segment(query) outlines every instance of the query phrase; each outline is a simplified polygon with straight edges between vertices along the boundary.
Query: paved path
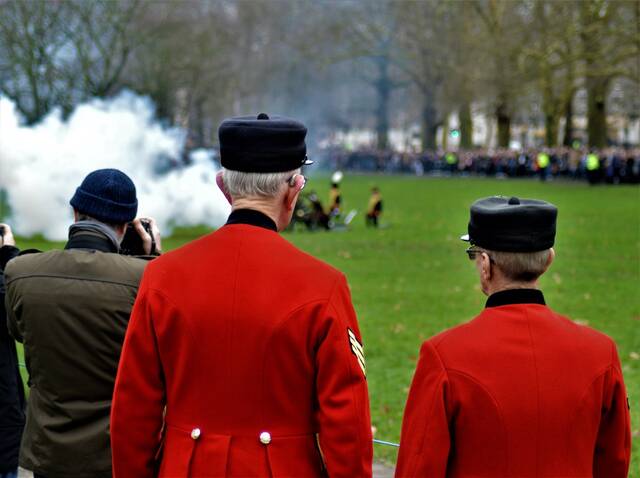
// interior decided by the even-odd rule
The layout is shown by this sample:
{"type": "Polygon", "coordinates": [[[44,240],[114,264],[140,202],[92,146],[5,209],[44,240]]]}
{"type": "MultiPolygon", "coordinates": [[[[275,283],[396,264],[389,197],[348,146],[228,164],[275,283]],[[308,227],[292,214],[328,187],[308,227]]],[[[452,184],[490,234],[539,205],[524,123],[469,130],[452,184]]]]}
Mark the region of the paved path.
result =
{"type": "MultiPolygon", "coordinates": [[[[393,474],[394,470],[393,468],[382,464],[376,463],[373,467],[373,478],[393,478],[393,474]]],[[[33,478],[33,474],[26,470],[20,468],[18,478],[33,478]]]]}
{"type": "Polygon", "coordinates": [[[374,463],[373,470],[373,478],[393,478],[395,469],[391,466],[385,465],[378,463],[374,463]]]}

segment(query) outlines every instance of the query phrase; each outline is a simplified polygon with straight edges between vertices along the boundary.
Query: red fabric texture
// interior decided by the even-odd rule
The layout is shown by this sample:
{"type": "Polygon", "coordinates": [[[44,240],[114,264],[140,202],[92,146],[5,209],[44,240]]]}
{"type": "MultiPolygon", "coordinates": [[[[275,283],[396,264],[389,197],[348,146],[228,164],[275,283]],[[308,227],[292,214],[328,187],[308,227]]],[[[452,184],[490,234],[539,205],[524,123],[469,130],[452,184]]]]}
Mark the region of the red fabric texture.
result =
{"type": "Polygon", "coordinates": [[[362,341],[346,280],[341,273],[293,247],[275,232],[250,225],[230,224],[211,234],[156,259],[145,272],[125,340],[116,383],[111,418],[111,432],[114,476],[118,478],[164,476],[289,477],[300,476],[371,477],[372,444],[366,379],[350,344],[348,328],[362,341]],[[259,437],[265,431],[271,435],[271,443],[261,444],[259,437]],[[194,440],[192,433],[196,427],[200,433],[194,440]],[[324,458],[324,466],[318,446],[319,442],[324,458]]]}
{"type": "Polygon", "coordinates": [[[424,343],[405,409],[396,477],[462,478],[467,477],[520,477],[623,478],[627,476],[630,457],[630,426],[628,404],[619,359],[614,342],[607,336],[557,315],[546,306],[534,304],[520,304],[488,308],[472,321],[444,332],[424,343]]]}

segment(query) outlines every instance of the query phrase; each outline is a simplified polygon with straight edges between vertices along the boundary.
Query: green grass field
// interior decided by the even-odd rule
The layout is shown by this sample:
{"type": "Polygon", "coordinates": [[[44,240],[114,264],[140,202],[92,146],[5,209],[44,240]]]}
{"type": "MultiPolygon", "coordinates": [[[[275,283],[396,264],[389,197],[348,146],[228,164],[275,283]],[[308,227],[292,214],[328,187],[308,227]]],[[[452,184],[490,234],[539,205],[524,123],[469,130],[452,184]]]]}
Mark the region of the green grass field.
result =
{"type": "MultiPolygon", "coordinates": [[[[482,309],[485,299],[477,284],[475,268],[464,253],[466,245],[457,238],[466,231],[469,204],[477,198],[497,194],[545,199],[557,205],[559,212],[555,262],[541,282],[548,304],[557,311],[609,334],[618,344],[632,409],[635,450],[640,446],[640,422],[636,412],[640,402],[640,187],[590,187],[586,184],[555,182],[543,184],[536,181],[514,180],[347,176],[342,185],[345,209],[360,209],[350,232],[288,232],[285,237],[304,250],[328,262],[345,272],[349,280],[362,331],[367,359],[373,425],[377,428],[376,438],[398,441],[404,403],[422,341],[444,329],[468,320],[482,309]],[[366,207],[370,185],[380,186],[385,206],[383,221],[389,227],[377,230],[365,229],[362,211],[366,207]]],[[[164,240],[165,249],[174,248],[207,232],[203,227],[175,230],[173,236],[164,240]]],[[[377,460],[395,462],[396,449],[375,445],[377,460]]],[[[326,203],[328,179],[312,179],[307,187],[316,189],[326,203]]],[[[49,248],[56,245],[36,239],[20,241],[23,247],[49,248]]],[[[635,456],[630,476],[640,478],[638,460],[635,456]]]]}

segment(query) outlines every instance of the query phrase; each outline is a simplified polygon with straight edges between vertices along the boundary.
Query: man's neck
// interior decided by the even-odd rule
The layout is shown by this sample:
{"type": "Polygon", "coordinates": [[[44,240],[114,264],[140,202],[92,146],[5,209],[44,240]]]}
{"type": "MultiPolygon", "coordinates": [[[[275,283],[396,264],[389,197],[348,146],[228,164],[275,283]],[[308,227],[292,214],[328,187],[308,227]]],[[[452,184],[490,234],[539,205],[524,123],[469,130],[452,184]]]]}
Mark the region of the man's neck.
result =
{"type": "Polygon", "coordinates": [[[538,289],[538,281],[524,282],[519,282],[501,281],[494,283],[488,284],[485,292],[487,296],[491,296],[492,294],[506,290],[519,289],[538,289]]]}
{"type": "Polygon", "coordinates": [[[266,201],[261,201],[257,199],[238,199],[233,201],[232,210],[234,211],[240,209],[249,209],[261,212],[273,220],[277,227],[278,231],[282,230],[281,225],[278,221],[279,214],[278,213],[278,209],[272,202],[266,201]]]}

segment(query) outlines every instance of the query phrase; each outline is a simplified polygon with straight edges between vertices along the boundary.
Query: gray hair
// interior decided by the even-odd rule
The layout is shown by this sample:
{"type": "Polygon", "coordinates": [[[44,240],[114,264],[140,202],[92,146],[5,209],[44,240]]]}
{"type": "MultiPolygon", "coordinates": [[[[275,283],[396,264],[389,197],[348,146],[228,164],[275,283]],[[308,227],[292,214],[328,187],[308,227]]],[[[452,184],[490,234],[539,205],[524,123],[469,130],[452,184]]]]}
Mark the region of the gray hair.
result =
{"type": "Polygon", "coordinates": [[[257,197],[275,197],[288,179],[295,174],[300,173],[300,169],[286,172],[270,173],[249,173],[230,170],[223,168],[223,180],[226,190],[233,197],[238,198],[257,197]]]}
{"type": "Polygon", "coordinates": [[[536,252],[514,252],[486,251],[506,277],[512,281],[523,282],[530,282],[535,280],[543,274],[547,266],[551,252],[549,248],[545,250],[536,252]]]}

